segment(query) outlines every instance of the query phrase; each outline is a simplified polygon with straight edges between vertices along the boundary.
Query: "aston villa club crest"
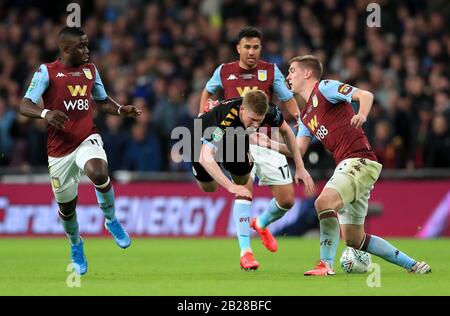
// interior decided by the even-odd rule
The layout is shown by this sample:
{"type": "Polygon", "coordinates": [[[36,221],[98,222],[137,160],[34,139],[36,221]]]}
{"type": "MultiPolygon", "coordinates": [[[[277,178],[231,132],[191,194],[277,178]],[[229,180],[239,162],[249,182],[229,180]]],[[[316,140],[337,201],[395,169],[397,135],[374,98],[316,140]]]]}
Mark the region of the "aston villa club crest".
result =
{"type": "Polygon", "coordinates": [[[316,108],[318,105],[318,100],[317,95],[314,95],[312,98],[312,103],[314,108],[316,108]]]}
{"type": "Polygon", "coordinates": [[[258,80],[261,81],[266,81],[267,79],[267,70],[258,70],[258,80]]]}
{"type": "Polygon", "coordinates": [[[61,186],[60,179],[57,177],[51,177],[51,179],[52,185],[54,189],[59,189],[61,186]]]}
{"type": "Polygon", "coordinates": [[[93,78],[92,74],[89,68],[83,68],[83,71],[87,79],[92,80],[93,78]]]}

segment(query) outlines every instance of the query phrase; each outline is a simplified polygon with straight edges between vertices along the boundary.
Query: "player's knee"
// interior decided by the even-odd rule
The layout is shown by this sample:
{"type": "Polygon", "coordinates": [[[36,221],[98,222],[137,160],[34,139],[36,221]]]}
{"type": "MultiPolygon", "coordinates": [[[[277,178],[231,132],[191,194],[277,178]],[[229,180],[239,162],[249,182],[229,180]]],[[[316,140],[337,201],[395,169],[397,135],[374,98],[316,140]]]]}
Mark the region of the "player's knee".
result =
{"type": "Polygon", "coordinates": [[[86,173],[87,175],[95,185],[100,185],[105,184],[108,180],[108,175],[107,171],[100,169],[92,169],[94,170],[90,170],[89,173],[86,173]]]}
{"type": "Polygon", "coordinates": [[[346,245],[346,246],[350,247],[355,248],[359,247],[360,243],[360,241],[358,241],[353,238],[346,237],[345,239],[344,237],[344,241],[346,245]]]}
{"type": "Polygon", "coordinates": [[[72,200],[72,201],[64,203],[58,203],[59,207],[59,216],[64,220],[68,220],[72,218],[75,214],[75,211],[77,202],[77,198],[76,198],[72,200]]]}
{"type": "Polygon", "coordinates": [[[315,201],[314,203],[316,211],[319,212],[330,208],[329,206],[329,202],[326,196],[319,195],[315,201]]]}
{"type": "Polygon", "coordinates": [[[84,169],[84,170],[86,174],[92,182],[96,185],[101,185],[105,184],[108,180],[109,175],[108,174],[108,167],[107,163],[100,159],[91,159],[85,164],[84,169]]]}
{"type": "Polygon", "coordinates": [[[279,205],[280,207],[287,211],[288,210],[289,210],[293,207],[294,203],[294,201],[287,201],[289,202],[279,203],[279,205]]]}
{"type": "Polygon", "coordinates": [[[281,198],[277,198],[276,201],[279,207],[284,208],[282,209],[288,210],[292,208],[295,202],[295,197],[290,195],[287,195],[281,198]]]}
{"type": "Polygon", "coordinates": [[[317,212],[330,209],[336,210],[338,207],[337,203],[329,196],[325,194],[322,194],[316,199],[314,204],[317,212]]]}
{"type": "Polygon", "coordinates": [[[279,189],[272,190],[275,199],[278,206],[283,209],[288,210],[292,208],[295,203],[295,194],[293,186],[284,186],[279,189]]]}

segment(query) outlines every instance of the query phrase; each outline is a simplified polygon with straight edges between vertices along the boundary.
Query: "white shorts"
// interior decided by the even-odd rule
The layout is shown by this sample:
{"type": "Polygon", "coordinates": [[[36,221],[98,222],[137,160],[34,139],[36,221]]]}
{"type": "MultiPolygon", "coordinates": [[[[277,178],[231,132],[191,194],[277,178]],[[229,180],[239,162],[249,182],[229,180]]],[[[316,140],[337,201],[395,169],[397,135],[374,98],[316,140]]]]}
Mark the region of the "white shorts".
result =
{"type": "Polygon", "coordinates": [[[259,179],[259,185],[265,186],[266,185],[285,185],[293,182],[289,165],[285,156],[273,150],[255,145],[250,145],[250,152],[254,161],[254,166],[251,173],[251,177],[255,180],[255,174],[259,179]]]}
{"type": "Polygon", "coordinates": [[[338,211],[339,224],[348,224],[363,225],[367,214],[368,205],[368,201],[370,197],[370,193],[381,172],[382,166],[380,163],[364,158],[351,158],[343,161],[337,166],[332,177],[325,186],[336,190],[340,195],[344,205],[342,209],[338,211]]]}
{"type": "Polygon", "coordinates": [[[92,134],[87,138],[71,153],[62,157],[48,157],[50,177],[52,188],[55,198],[58,203],[66,203],[72,201],[77,196],[79,180],[84,171],[84,167],[87,161],[94,158],[98,158],[107,161],[106,153],[103,148],[103,143],[100,134],[92,134]]]}

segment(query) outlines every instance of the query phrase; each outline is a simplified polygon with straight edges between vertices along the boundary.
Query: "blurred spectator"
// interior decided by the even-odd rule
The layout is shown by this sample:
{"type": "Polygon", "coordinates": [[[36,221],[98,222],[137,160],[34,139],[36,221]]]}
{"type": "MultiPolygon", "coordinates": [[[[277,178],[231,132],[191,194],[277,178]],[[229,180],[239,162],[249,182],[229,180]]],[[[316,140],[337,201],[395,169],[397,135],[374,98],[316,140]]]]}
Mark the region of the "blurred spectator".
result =
{"type": "Polygon", "coordinates": [[[124,155],[126,148],[127,144],[131,138],[126,131],[122,129],[123,122],[123,118],[119,116],[108,115],[106,118],[106,127],[101,136],[104,143],[104,148],[106,152],[108,159],[108,168],[111,175],[113,175],[113,172],[120,169],[123,163],[124,155]]]}
{"type": "Polygon", "coordinates": [[[131,129],[131,138],[128,142],[123,157],[122,163],[120,169],[134,171],[157,171],[162,170],[163,158],[161,155],[161,145],[159,139],[152,130],[146,125],[142,123],[135,123],[131,129]]]}
{"type": "Polygon", "coordinates": [[[167,164],[166,157],[169,157],[172,131],[177,126],[177,122],[183,117],[187,116],[188,109],[186,105],[186,100],[182,83],[179,82],[170,84],[168,88],[167,97],[161,98],[155,107],[153,118],[153,124],[162,140],[161,146],[162,150],[161,155],[164,156],[164,167],[166,168],[167,164]]]}
{"type": "MultiPolygon", "coordinates": [[[[367,1],[309,0],[199,0],[193,1],[106,0],[94,2],[81,1],[83,17],[82,22],[90,41],[91,59],[97,66],[109,94],[120,103],[137,103],[148,111],[148,115],[139,120],[140,124],[152,127],[157,133],[148,132],[160,144],[159,151],[153,155],[163,158],[158,170],[171,170],[176,167],[167,160],[170,155],[170,133],[175,126],[187,123],[190,113],[188,97],[201,89],[214,70],[215,65],[236,59],[233,47],[239,30],[246,25],[253,25],[262,29],[265,58],[277,63],[282,72],[286,74],[288,61],[294,56],[308,53],[318,55],[328,72],[323,77],[344,81],[354,85],[361,85],[375,94],[377,103],[366,127],[370,140],[374,141],[378,122],[383,119],[381,130],[389,130],[388,144],[393,140],[398,143],[395,166],[421,168],[429,165],[430,154],[426,149],[435,117],[444,116],[447,127],[450,121],[449,97],[450,85],[450,35],[446,21],[450,20],[449,1],[382,1],[382,28],[368,28],[365,23],[367,1]]],[[[38,64],[52,62],[57,56],[56,36],[66,19],[64,2],[54,2],[51,7],[28,6],[22,1],[7,1],[1,3],[0,18],[0,163],[21,166],[45,164],[47,159],[41,148],[43,137],[43,125],[17,118],[17,107],[38,64]]],[[[108,139],[106,150],[111,147],[112,153],[122,147],[122,134],[129,134],[133,122],[123,121],[118,133],[105,114],[96,116],[97,125],[108,139]]],[[[111,169],[122,165],[120,155],[109,155],[111,169]]]]}
{"type": "Polygon", "coordinates": [[[426,154],[426,166],[433,168],[445,168],[450,166],[450,134],[448,126],[448,122],[443,115],[438,115],[433,118],[432,127],[432,131],[430,136],[427,140],[426,147],[427,156],[426,154]]]}
{"type": "Polygon", "coordinates": [[[44,120],[31,120],[27,132],[27,150],[26,154],[28,163],[33,166],[44,166],[48,163],[47,150],[47,128],[46,124],[44,120]]]}
{"type": "Polygon", "coordinates": [[[450,102],[449,93],[445,91],[440,91],[435,94],[434,99],[434,109],[436,113],[436,114],[440,114],[444,115],[447,121],[447,123],[450,123],[450,102]]]}
{"type": "Polygon", "coordinates": [[[426,140],[430,137],[431,129],[432,114],[431,107],[427,106],[423,106],[419,111],[418,119],[415,121],[411,130],[411,139],[412,141],[410,154],[409,159],[407,163],[407,168],[423,168],[425,164],[425,154],[428,154],[425,147],[426,140]]]}
{"type": "MultiPolygon", "coordinates": [[[[200,101],[200,92],[192,92],[188,99],[188,111],[184,115],[179,118],[177,123],[177,127],[186,127],[189,131],[191,136],[194,132],[194,121],[198,116],[198,108],[200,101]]],[[[174,171],[190,171],[192,167],[190,163],[191,155],[189,151],[176,152],[176,150],[170,152],[171,157],[169,157],[169,170],[174,171]],[[173,161],[177,161],[176,163],[173,161]]],[[[184,141],[181,139],[175,139],[170,141],[172,145],[173,145],[180,141],[184,141]]],[[[191,147],[190,150],[194,150],[191,147]]]]}
{"type": "Polygon", "coordinates": [[[393,137],[391,131],[389,122],[385,121],[378,121],[375,126],[375,134],[373,142],[373,148],[375,152],[379,162],[383,165],[383,168],[387,169],[396,168],[397,166],[398,151],[401,147],[401,141],[399,137],[393,137]]]}
{"type": "Polygon", "coordinates": [[[13,141],[11,137],[11,129],[16,116],[14,111],[8,108],[3,98],[0,98],[0,165],[7,165],[10,158],[11,153],[13,144],[13,141]]]}
{"type": "Polygon", "coordinates": [[[13,142],[13,146],[10,161],[10,165],[13,167],[19,168],[23,170],[28,170],[30,166],[29,160],[27,159],[28,149],[28,136],[30,125],[30,119],[20,115],[18,115],[12,126],[11,133],[12,138],[13,142]]]}

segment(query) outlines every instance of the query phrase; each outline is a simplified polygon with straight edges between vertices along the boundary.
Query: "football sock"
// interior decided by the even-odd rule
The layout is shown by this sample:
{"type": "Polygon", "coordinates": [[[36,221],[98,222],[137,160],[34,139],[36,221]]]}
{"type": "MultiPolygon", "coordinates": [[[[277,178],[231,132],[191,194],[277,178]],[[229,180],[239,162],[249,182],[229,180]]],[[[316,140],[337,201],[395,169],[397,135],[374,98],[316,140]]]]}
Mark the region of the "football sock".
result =
{"type": "Polygon", "coordinates": [[[259,228],[264,229],[271,223],[277,220],[283,216],[290,209],[285,209],[281,207],[280,207],[275,198],[273,198],[270,202],[268,207],[257,219],[257,224],[259,228]]]}
{"type": "Polygon", "coordinates": [[[416,261],[397,249],[391,244],[385,240],[377,236],[373,235],[365,234],[364,239],[359,249],[380,257],[387,261],[402,267],[409,270],[416,262],[416,261]]]}
{"type": "Polygon", "coordinates": [[[233,208],[233,214],[234,220],[237,230],[237,235],[240,248],[242,254],[246,250],[251,250],[250,243],[250,221],[251,201],[240,199],[236,199],[233,208]]]}
{"type": "Polygon", "coordinates": [[[72,245],[78,245],[78,244],[80,240],[79,229],[79,225],[78,225],[76,212],[74,210],[72,214],[66,215],[62,214],[59,210],[59,214],[61,221],[62,225],[67,236],[69,240],[72,245]]]}
{"type": "Polygon", "coordinates": [[[328,263],[332,266],[334,265],[335,258],[338,244],[340,236],[340,229],[338,220],[337,215],[335,211],[331,209],[327,210],[324,210],[319,213],[320,229],[320,258],[328,263]]]}
{"type": "Polygon", "coordinates": [[[117,217],[115,217],[114,196],[114,190],[112,186],[110,190],[106,192],[101,192],[97,189],[99,188],[106,187],[109,183],[110,182],[109,177],[107,183],[105,183],[105,185],[100,186],[96,186],[96,190],[95,190],[97,198],[98,203],[108,223],[112,221],[117,217]]]}

